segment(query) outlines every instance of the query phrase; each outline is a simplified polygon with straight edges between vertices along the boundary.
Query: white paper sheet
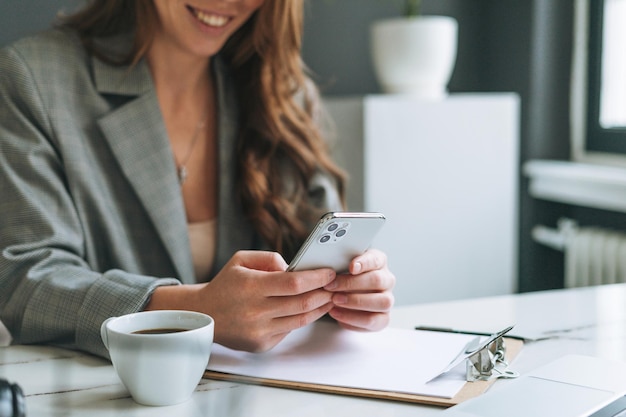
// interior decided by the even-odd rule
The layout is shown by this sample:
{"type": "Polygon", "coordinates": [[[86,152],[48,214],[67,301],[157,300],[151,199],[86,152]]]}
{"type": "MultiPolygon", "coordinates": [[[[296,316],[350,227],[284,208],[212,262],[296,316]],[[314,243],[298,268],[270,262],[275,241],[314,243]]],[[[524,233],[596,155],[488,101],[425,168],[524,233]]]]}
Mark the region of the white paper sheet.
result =
{"type": "Polygon", "coordinates": [[[207,370],[247,376],[296,382],[414,394],[447,398],[452,398],[465,384],[465,364],[426,384],[448,365],[474,336],[468,335],[387,328],[379,332],[356,332],[342,329],[333,322],[319,321],[311,325],[293,332],[271,351],[258,354],[236,351],[214,344],[207,370]]]}

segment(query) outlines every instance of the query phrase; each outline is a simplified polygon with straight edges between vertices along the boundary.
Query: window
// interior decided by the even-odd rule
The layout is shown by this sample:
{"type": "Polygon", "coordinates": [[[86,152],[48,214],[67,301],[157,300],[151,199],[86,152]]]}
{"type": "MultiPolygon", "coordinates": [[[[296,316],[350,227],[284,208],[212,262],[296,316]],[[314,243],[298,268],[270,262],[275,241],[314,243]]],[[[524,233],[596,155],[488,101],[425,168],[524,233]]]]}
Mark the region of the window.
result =
{"type": "MultiPolygon", "coordinates": [[[[613,158],[623,158],[626,162],[626,50],[623,45],[626,34],[626,0],[584,0],[586,11],[586,40],[580,39],[576,44],[579,48],[585,45],[587,50],[586,71],[588,75],[586,85],[586,114],[574,113],[574,117],[585,118],[584,126],[579,126],[584,136],[581,155],[596,154],[613,154],[613,158]]],[[[582,23],[584,16],[576,14],[582,23]]],[[[575,50],[575,63],[577,53],[575,50]]]]}
{"type": "Polygon", "coordinates": [[[602,42],[600,59],[594,62],[601,69],[599,105],[599,124],[604,129],[624,129],[626,125],[626,51],[623,47],[623,41],[626,37],[626,0],[604,0],[604,6],[602,18],[602,42]]]}
{"type": "Polygon", "coordinates": [[[626,50],[623,46],[623,41],[626,37],[626,0],[578,0],[577,5],[575,32],[574,69],[572,125],[573,141],[575,153],[574,158],[584,160],[601,158],[626,162],[626,50]]]}

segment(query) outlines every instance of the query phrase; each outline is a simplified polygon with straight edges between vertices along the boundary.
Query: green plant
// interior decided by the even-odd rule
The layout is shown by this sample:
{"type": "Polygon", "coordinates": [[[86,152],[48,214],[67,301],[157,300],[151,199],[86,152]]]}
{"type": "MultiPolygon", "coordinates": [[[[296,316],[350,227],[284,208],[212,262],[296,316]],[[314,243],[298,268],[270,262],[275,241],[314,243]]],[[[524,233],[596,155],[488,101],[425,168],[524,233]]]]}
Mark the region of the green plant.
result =
{"type": "MultiPolygon", "coordinates": [[[[401,0],[403,3],[403,15],[407,17],[415,17],[421,15],[421,8],[422,0],[401,0]]],[[[326,0],[328,3],[333,0],[326,0]]],[[[387,0],[382,0],[385,1],[387,0]]]]}
{"type": "Polygon", "coordinates": [[[420,15],[420,12],[421,0],[403,0],[405,1],[404,8],[404,15],[408,17],[414,17],[420,15]]]}

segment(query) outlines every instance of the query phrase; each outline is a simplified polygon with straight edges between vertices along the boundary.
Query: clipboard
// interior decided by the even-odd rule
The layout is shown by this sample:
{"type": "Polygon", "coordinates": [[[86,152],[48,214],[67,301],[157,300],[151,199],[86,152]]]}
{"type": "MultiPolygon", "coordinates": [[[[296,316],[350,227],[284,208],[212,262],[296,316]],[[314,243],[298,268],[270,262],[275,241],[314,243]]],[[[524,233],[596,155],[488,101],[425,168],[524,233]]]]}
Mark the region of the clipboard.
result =
{"type": "MultiPolygon", "coordinates": [[[[250,376],[236,373],[220,372],[213,370],[206,370],[203,378],[279,388],[291,389],[330,394],[343,395],[366,398],[405,402],[446,407],[453,406],[483,393],[495,382],[495,378],[465,382],[460,390],[452,398],[392,391],[351,387],[278,379],[250,376]]],[[[513,361],[525,343],[521,340],[503,337],[503,341],[506,345],[505,359],[509,362],[513,361]]]]}

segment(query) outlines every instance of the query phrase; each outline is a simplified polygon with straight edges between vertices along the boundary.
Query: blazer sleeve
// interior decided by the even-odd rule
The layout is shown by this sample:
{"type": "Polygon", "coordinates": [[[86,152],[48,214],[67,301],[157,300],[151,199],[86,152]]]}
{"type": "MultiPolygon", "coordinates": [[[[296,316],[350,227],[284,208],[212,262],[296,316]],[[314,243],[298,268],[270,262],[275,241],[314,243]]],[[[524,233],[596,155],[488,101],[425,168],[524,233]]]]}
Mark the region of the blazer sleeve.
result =
{"type": "Polygon", "coordinates": [[[58,149],[49,115],[55,109],[47,109],[27,66],[17,50],[10,47],[0,50],[0,319],[10,331],[14,343],[49,343],[65,345],[106,357],[108,353],[100,339],[99,329],[102,321],[108,317],[142,310],[156,286],[180,284],[178,280],[171,278],[160,278],[128,273],[121,270],[93,271],[85,260],[85,238],[80,220],[64,177],[64,162],[58,149]]]}

